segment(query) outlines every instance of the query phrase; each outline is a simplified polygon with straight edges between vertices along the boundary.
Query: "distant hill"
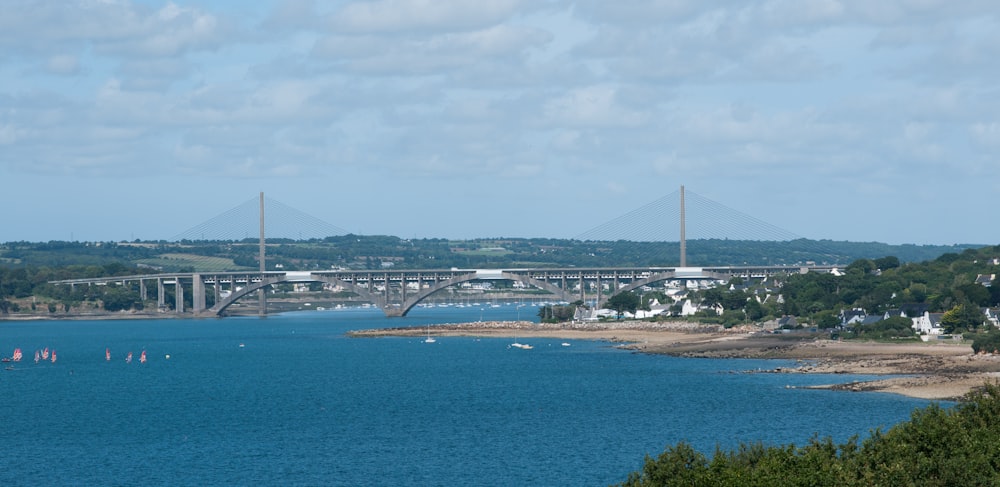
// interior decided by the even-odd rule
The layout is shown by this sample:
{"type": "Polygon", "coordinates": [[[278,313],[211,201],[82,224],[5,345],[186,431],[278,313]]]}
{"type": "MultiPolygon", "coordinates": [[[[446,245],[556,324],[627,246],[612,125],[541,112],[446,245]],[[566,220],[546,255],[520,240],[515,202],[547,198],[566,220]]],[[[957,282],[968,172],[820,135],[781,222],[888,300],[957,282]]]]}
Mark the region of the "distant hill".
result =
{"type": "MultiPolygon", "coordinates": [[[[340,268],[363,269],[562,267],[679,266],[679,242],[589,241],[537,238],[489,238],[466,240],[429,239],[406,239],[390,236],[347,235],[302,241],[276,239],[267,241],[267,269],[302,270],[340,268]]],[[[121,242],[11,242],[0,244],[0,267],[38,266],[42,267],[122,265],[166,272],[195,271],[251,270],[258,268],[256,240],[248,239],[243,241],[121,242]]],[[[893,255],[903,263],[933,260],[943,255],[983,247],[979,245],[893,245],[875,242],[845,242],[801,239],[780,242],[712,239],[687,241],[687,266],[763,265],[793,265],[807,263],[846,265],[858,259],[874,259],[893,255]]]]}

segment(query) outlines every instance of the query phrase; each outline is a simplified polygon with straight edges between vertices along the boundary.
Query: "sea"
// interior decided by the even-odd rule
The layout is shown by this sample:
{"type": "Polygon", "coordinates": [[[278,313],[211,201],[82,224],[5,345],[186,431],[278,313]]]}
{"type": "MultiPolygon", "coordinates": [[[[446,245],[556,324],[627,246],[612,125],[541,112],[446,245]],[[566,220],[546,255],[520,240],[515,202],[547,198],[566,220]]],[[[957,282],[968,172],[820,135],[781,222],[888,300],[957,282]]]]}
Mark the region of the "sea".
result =
{"type": "Polygon", "coordinates": [[[428,344],[421,338],[348,338],[348,330],[537,317],[534,308],[508,305],[493,307],[419,307],[403,318],[387,318],[376,308],[295,311],[259,318],[68,321],[0,321],[0,356],[21,348],[25,358],[0,370],[0,485],[93,485],[594,486],[618,483],[666,448],[684,440],[707,455],[745,443],[802,445],[814,437],[831,437],[838,442],[901,422],[930,402],[896,395],[807,389],[802,386],[867,379],[871,377],[757,373],[793,363],[770,360],[678,358],[630,352],[601,341],[519,338],[533,349],[511,348],[511,338],[441,337],[428,344]],[[34,351],[48,349],[57,353],[57,361],[34,362],[34,351]]]}

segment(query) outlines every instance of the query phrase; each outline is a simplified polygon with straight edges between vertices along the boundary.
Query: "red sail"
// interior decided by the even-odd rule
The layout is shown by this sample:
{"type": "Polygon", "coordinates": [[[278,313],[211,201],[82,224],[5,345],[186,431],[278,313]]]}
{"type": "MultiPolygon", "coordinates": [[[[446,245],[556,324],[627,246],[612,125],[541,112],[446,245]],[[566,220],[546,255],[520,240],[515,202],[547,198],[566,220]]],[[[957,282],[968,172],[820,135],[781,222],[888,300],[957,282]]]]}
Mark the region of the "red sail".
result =
{"type": "Polygon", "coordinates": [[[140,363],[145,363],[147,359],[146,352],[144,349],[141,353],[140,358],[140,363]]]}
{"type": "Polygon", "coordinates": [[[51,362],[54,363],[55,363],[57,359],[56,352],[53,348],[51,355],[51,362]]]}
{"type": "Polygon", "coordinates": [[[110,361],[111,360],[111,356],[109,348],[106,348],[106,361],[110,361]]]}
{"type": "Polygon", "coordinates": [[[22,352],[20,348],[15,348],[12,357],[11,357],[13,361],[18,362],[22,359],[23,356],[22,352]]]}

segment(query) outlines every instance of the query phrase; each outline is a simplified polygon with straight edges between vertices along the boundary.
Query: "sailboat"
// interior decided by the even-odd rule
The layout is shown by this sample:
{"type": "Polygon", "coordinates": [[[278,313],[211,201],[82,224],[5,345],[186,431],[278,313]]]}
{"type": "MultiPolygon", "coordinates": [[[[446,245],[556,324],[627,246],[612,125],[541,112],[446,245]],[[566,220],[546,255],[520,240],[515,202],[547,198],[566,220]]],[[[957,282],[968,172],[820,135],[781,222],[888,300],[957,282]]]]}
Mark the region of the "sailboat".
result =
{"type": "Polygon", "coordinates": [[[38,350],[36,350],[34,354],[34,361],[36,364],[40,362],[40,351],[38,350]]]}
{"type": "Polygon", "coordinates": [[[106,348],[106,361],[110,361],[111,359],[110,349],[108,348],[106,348]]]}
{"type": "Polygon", "coordinates": [[[140,363],[146,363],[147,359],[146,351],[144,350],[143,350],[140,355],[140,360],[139,358],[140,363]]]}
{"type": "Polygon", "coordinates": [[[436,341],[435,339],[430,336],[429,327],[428,325],[427,328],[427,334],[426,339],[422,342],[427,343],[435,343],[436,341]]]}
{"type": "Polygon", "coordinates": [[[16,347],[11,358],[14,362],[19,362],[23,358],[23,354],[21,349],[16,347]]]}
{"type": "Polygon", "coordinates": [[[527,344],[522,344],[517,341],[516,333],[516,329],[515,327],[514,336],[514,342],[509,346],[521,349],[529,350],[533,348],[531,345],[527,344]]]}
{"type": "Polygon", "coordinates": [[[125,359],[126,363],[131,363],[133,354],[132,354],[131,350],[130,352],[128,352],[125,359]]]}
{"type": "Polygon", "coordinates": [[[53,349],[51,353],[51,362],[54,363],[58,360],[57,359],[56,351],[53,349]]]}

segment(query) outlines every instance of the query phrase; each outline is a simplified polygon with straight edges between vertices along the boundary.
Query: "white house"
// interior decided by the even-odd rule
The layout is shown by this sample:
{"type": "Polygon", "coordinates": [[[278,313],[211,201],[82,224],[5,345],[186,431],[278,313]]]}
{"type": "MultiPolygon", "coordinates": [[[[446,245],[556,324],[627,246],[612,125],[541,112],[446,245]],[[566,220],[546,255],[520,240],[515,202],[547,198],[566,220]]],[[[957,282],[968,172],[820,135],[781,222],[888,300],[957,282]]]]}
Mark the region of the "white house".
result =
{"type": "Polygon", "coordinates": [[[943,333],[943,330],[940,324],[942,313],[930,313],[925,311],[922,315],[912,318],[912,327],[919,335],[939,335],[943,333]]]}

